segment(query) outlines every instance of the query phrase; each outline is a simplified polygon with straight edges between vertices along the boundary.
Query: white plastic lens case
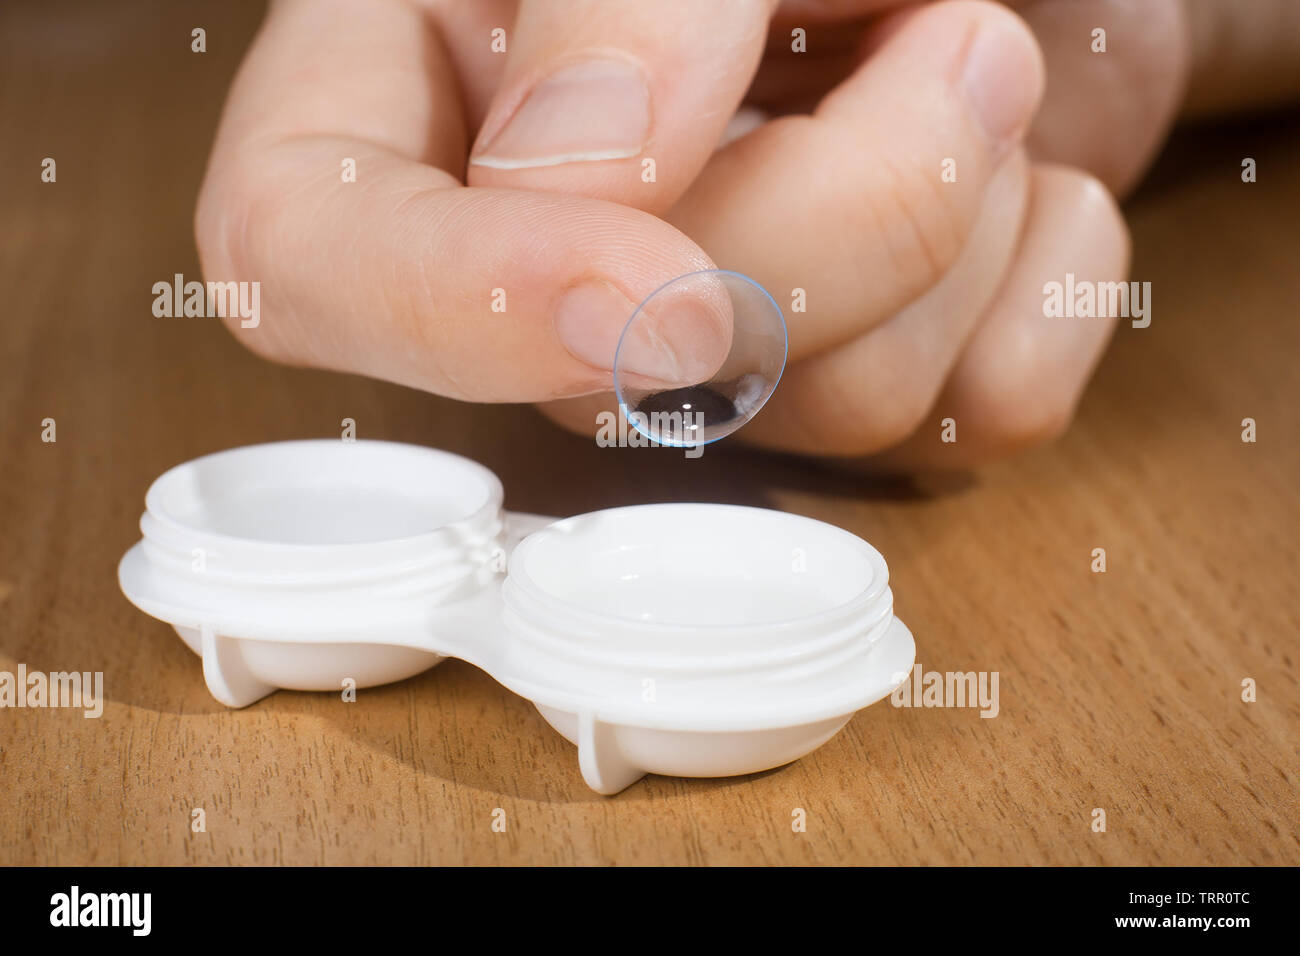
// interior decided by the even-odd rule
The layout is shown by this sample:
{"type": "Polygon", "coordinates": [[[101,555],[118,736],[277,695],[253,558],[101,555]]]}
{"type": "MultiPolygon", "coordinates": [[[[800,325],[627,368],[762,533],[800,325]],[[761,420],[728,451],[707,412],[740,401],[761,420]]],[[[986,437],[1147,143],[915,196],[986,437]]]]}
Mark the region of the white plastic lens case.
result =
{"type": "Polygon", "coordinates": [[[911,632],[895,617],[885,561],[867,542],[830,524],[778,511],[718,504],[651,504],[603,510],[560,520],[503,512],[500,480],[476,462],[434,449],[380,441],[308,440],[236,448],[184,463],[158,477],[147,493],[140,540],[118,566],[121,589],[137,608],[170,624],[202,659],[206,684],[216,700],[231,707],[245,707],[279,688],[339,692],[350,678],[360,688],[402,680],[453,656],[468,661],[534,704],[551,726],[577,746],[582,776],[597,793],[615,794],[649,772],[677,776],[729,776],[769,769],[797,759],[826,742],[860,709],[885,697],[909,675],[915,654],[911,632]]]}

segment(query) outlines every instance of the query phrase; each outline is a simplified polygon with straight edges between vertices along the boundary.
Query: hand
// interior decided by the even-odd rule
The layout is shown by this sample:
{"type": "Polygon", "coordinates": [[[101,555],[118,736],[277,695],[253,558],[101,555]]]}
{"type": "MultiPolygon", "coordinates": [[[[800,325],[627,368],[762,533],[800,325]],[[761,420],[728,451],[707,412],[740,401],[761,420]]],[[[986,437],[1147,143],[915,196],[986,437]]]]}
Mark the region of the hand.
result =
{"type": "MultiPolygon", "coordinates": [[[[511,5],[279,0],[232,89],[196,216],[200,252],[209,278],[261,280],[263,323],[236,333],[254,350],[281,360],[356,371],[469,400],[526,402],[606,391],[616,337],[636,302],[673,276],[717,264],[751,274],[787,304],[791,288],[805,288],[810,311],[791,316],[791,366],[768,408],[740,435],[768,446],[820,454],[861,455],[892,448],[885,465],[967,464],[1060,430],[1110,332],[1109,321],[1043,319],[1041,284],[1068,271],[1101,281],[1124,278],[1127,246],[1122,222],[1104,189],[1082,172],[1027,164],[1021,142],[1041,93],[1043,68],[1034,38],[1014,14],[985,3],[949,2],[874,21],[843,62],[849,74],[806,116],[782,116],[713,152],[761,60],[760,84],[800,68],[781,20],[764,59],[770,3],[613,3],[608,0],[524,0],[514,18],[511,5]],[[921,426],[942,412],[962,422],[960,443],[944,449],[921,426]],[[508,57],[491,53],[490,29],[513,23],[508,57]],[[940,181],[941,163],[956,158],[957,182],[940,181]],[[343,159],[356,160],[357,182],[340,180],[343,159]],[[506,312],[492,312],[493,289],[505,289],[506,312]],[[605,123],[564,123],[605,109],[605,123]],[[462,187],[471,129],[480,131],[462,187]],[[655,159],[655,181],[641,178],[645,158],[655,159]]],[[[548,410],[591,433],[591,397],[548,410]]]]}

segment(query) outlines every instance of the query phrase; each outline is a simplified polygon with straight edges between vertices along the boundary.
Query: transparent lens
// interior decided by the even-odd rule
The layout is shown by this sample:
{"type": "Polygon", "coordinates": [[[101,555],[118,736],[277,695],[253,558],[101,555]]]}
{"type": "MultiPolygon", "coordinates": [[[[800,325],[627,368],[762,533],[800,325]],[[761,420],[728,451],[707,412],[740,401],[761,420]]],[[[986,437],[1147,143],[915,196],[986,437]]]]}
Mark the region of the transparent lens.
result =
{"type": "Polygon", "coordinates": [[[764,288],[744,275],[729,270],[704,270],[672,279],[645,299],[630,318],[619,340],[614,362],[614,388],[623,414],[635,428],[659,444],[681,446],[703,445],[728,435],[753,418],[769,398],[781,377],[787,354],[787,330],[782,310],[764,288]]]}

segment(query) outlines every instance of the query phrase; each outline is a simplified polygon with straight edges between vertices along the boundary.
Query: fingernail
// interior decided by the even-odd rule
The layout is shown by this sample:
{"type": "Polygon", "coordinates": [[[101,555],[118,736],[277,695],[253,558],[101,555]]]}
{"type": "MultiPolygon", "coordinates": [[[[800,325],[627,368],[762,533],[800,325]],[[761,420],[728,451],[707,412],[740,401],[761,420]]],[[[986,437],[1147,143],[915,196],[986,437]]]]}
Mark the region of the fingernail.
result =
{"type": "Polygon", "coordinates": [[[980,30],[969,48],[962,73],[962,84],[975,116],[989,138],[996,144],[1003,144],[1018,138],[1029,125],[1042,92],[1043,76],[1039,54],[1031,39],[1019,31],[1005,26],[989,25],[980,30]]]}
{"type": "Polygon", "coordinates": [[[558,303],[554,321],[558,339],[575,358],[598,369],[611,370],[618,351],[620,374],[633,373],[667,385],[694,385],[710,377],[726,355],[725,344],[721,343],[718,323],[704,304],[688,300],[677,300],[651,315],[641,315],[620,346],[620,336],[637,306],[606,282],[592,279],[567,290],[558,303]]]}
{"type": "Polygon", "coordinates": [[[650,117],[648,88],[644,74],[634,63],[606,57],[573,64],[554,72],[533,89],[506,124],[475,152],[470,163],[492,168],[515,169],[625,158],[639,154],[648,136],[650,117]]]}

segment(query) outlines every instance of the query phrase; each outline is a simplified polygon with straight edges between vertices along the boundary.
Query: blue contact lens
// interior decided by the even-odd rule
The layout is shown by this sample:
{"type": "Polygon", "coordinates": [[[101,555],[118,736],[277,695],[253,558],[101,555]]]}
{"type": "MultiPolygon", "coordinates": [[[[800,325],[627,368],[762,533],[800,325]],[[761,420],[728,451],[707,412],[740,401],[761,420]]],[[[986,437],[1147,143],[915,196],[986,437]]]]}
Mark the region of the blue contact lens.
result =
{"type": "Polygon", "coordinates": [[[772,394],[784,369],[788,347],[787,326],[780,306],[760,284],[739,273],[727,270],[704,270],[674,278],[647,297],[633,313],[619,339],[613,367],[615,390],[623,415],[633,427],[657,443],[674,446],[699,446],[729,435],[754,417],[772,394]]]}

